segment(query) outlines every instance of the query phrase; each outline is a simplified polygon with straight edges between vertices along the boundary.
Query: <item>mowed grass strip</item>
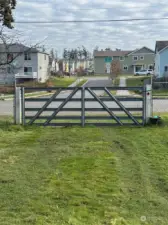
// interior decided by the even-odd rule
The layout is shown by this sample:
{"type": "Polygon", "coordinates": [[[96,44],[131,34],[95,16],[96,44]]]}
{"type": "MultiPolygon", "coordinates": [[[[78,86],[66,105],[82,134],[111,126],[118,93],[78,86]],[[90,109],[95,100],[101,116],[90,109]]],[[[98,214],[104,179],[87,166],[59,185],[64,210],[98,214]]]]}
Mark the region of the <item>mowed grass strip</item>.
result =
{"type": "Polygon", "coordinates": [[[140,76],[141,77],[137,76],[139,77],[136,76],[134,77],[128,77],[126,81],[127,85],[127,87],[138,87],[136,86],[140,87],[143,86],[144,80],[146,79],[150,79],[150,77],[144,76],[146,77],[140,76]]]}
{"type": "Polygon", "coordinates": [[[72,84],[72,83],[76,81],[77,78],[75,77],[63,77],[59,78],[55,77],[57,78],[52,78],[52,80],[51,80],[54,86],[57,87],[67,87],[72,84]]]}
{"type": "Polygon", "coordinates": [[[77,87],[80,87],[84,85],[87,81],[87,79],[84,79],[80,81],[79,82],[77,85],[77,87]]]}
{"type": "MultiPolygon", "coordinates": [[[[167,125],[160,127],[156,126],[140,128],[99,128],[91,127],[81,128],[77,127],[67,128],[28,127],[14,126],[4,118],[0,123],[0,219],[2,225],[25,225],[29,224],[42,225],[62,225],[66,224],[77,225],[119,225],[123,224],[136,225],[148,224],[147,225],[159,224],[168,225],[168,220],[167,216],[168,208],[168,155],[167,151],[168,147],[168,129],[167,125]],[[140,220],[146,218],[145,223],[140,220]]],[[[165,121],[168,121],[168,117],[165,115],[165,121]]]]}

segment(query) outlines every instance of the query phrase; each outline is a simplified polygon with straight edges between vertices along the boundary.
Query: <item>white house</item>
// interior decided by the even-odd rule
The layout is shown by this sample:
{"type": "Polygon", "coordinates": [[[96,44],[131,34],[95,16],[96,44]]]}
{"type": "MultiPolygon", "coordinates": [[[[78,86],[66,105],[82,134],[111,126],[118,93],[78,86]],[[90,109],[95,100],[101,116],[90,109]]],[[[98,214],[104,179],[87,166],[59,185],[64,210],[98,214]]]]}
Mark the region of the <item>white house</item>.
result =
{"type": "Polygon", "coordinates": [[[50,71],[53,72],[58,72],[59,70],[59,65],[57,60],[55,59],[51,59],[53,58],[49,57],[49,63],[50,71]]]}
{"type": "Polygon", "coordinates": [[[25,81],[32,80],[36,80],[39,82],[44,82],[48,79],[49,73],[49,56],[47,53],[43,52],[40,51],[35,48],[30,48],[20,44],[14,44],[7,46],[7,47],[1,44],[0,47],[0,82],[9,83],[13,83],[15,79],[15,78],[20,79],[25,81]]]}

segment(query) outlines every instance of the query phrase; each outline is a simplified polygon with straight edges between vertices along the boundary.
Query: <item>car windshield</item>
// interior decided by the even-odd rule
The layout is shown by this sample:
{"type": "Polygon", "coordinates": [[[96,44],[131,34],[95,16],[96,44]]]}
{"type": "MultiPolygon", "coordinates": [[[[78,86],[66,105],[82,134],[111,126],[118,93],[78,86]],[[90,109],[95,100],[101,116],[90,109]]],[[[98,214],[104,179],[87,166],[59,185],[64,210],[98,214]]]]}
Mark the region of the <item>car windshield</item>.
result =
{"type": "Polygon", "coordinates": [[[146,72],[146,70],[140,70],[140,72],[146,72]]]}

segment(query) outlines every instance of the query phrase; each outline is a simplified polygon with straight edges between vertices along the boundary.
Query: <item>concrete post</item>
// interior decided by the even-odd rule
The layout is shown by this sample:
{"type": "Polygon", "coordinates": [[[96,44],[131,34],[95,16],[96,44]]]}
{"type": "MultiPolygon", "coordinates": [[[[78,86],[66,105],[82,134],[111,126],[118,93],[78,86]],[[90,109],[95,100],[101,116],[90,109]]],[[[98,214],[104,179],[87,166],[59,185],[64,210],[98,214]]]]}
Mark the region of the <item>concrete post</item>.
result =
{"type": "Polygon", "coordinates": [[[148,124],[150,119],[151,116],[152,118],[152,110],[153,112],[152,107],[152,85],[150,84],[146,84],[145,91],[145,124],[148,124]]]}
{"type": "Polygon", "coordinates": [[[20,124],[22,123],[22,119],[21,108],[22,110],[21,103],[21,89],[20,87],[16,87],[15,96],[15,116],[14,114],[15,118],[15,122],[16,124],[20,124]]]}

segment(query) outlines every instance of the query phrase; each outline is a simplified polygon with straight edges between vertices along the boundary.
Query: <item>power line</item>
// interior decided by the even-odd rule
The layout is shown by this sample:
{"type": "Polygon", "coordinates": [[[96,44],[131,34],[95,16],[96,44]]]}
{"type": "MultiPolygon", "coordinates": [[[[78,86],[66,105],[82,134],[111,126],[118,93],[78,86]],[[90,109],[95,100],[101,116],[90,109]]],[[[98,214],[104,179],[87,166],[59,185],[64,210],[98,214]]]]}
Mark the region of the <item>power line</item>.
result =
{"type": "Polygon", "coordinates": [[[113,22],[121,22],[138,21],[153,21],[168,20],[168,17],[162,17],[160,18],[141,18],[125,19],[113,19],[109,20],[111,19],[103,20],[68,20],[64,21],[66,20],[49,21],[15,21],[16,24],[36,24],[34,23],[39,24],[49,24],[53,23],[51,24],[62,23],[96,23],[113,22]]]}
{"type": "MultiPolygon", "coordinates": [[[[92,10],[107,10],[114,9],[119,8],[117,7],[122,8],[126,7],[123,5],[124,6],[120,6],[116,7],[118,6],[116,5],[113,7],[108,7],[96,8],[98,7],[94,8],[59,8],[59,10],[74,11],[72,12],[77,11],[85,11],[89,10],[87,11],[92,10]]],[[[153,8],[157,8],[157,6],[148,6],[150,7],[144,6],[145,7],[141,6],[142,7],[138,6],[133,6],[135,7],[131,7],[128,9],[141,9],[148,8],[146,9],[153,8]]],[[[163,6],[164,8],[164,5],[163,6]]]]}

